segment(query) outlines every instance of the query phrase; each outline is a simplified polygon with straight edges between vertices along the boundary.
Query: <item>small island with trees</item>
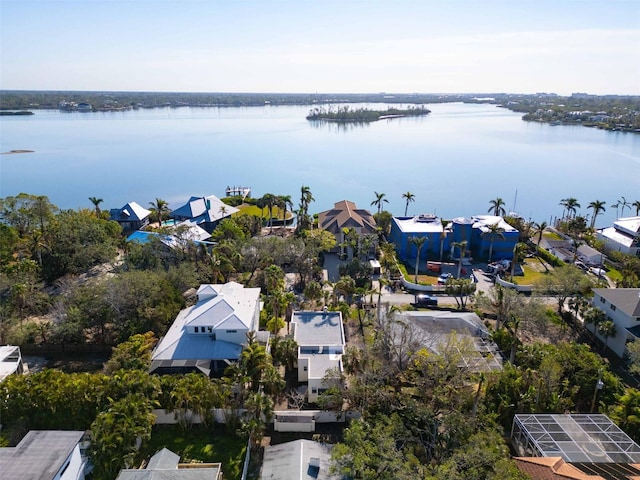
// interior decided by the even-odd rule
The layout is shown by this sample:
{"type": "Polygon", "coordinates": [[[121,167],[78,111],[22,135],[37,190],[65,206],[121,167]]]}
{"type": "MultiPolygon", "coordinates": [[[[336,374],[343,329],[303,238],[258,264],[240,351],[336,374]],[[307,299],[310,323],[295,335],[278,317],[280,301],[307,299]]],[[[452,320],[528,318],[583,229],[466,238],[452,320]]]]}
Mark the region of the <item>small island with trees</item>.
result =
{"type": "Polygon", "coordinates": [[[365,108],[352,109],[347,105],[334,108],[332,106],[324,107],[316,107],[312,109],[306,119],[312,121],[325,121],[347,123],[367,123],[384,119],[396,118],[412,116],[423,116],[432,112],[423,105],[417,106],[410,106],[405,109],[389,107],[387,110],[372,110],[365,108]]]}

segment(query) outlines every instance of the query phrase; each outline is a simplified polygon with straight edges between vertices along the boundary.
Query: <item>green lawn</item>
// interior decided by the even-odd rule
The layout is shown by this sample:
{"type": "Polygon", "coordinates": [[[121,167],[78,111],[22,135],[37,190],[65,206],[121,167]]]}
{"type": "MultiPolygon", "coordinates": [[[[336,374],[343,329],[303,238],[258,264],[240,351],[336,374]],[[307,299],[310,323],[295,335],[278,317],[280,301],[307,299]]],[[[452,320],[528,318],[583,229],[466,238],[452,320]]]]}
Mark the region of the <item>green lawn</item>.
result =
{"type": "MultiPolygon", "coordinates": [[[[563,240],[563,237],[554,232],[545,231],[543,234],[543,238],[550,240],[563,240]]],[[[537,236],[535,236],[535,239],[537,243],[537,236]]]]}
{"type": "Polygon", "coordinates": [[[176,425],[154,425],[150,443],[144,447],[142,454],[148,457],[164,447],[181,456],[181,462],[186,463],[193,461],[208,463],[221,463],[225,479],[233,480],[241,477],[247,442],[233,434],[228,433],[223,425],[217,425],[208,429],[195,425],[186,432],[176,425]]]}
{"type": "MultiPolygon", "coordinates": [[[[262,217],[263,219],[268,220],[269,216],[269,212],[268,208],[261,209],[255,205],[243,204],[237,207],[240,211],[239,210],[239,214],[244,214],[262,217]]],[[[283,210],[279,209],[277,206],[272,209],[273,220],[281,220],[282,218],[283,210]]],[[[293,216],[290,210],[287,210],[286,218],[289,219],[293,216]]]]}

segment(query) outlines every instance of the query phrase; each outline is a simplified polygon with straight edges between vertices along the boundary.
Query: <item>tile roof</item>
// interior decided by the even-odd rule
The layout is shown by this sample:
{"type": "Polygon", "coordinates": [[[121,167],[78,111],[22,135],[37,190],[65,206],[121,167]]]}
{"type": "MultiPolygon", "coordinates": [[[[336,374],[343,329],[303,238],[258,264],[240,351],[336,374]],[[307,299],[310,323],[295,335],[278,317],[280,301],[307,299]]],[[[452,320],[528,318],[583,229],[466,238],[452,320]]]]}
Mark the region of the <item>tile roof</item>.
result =
{"type": "Polygon", "coordinates": [[[597,288],[592,291],[596,293],[616,307],[616,308],[621,310],[627,315],[631,317],[640,317],[640,288],[615,288],[611,289],[607,288],[597,288]]]}
{"type": "Polygon", "coordinates": [[[335,203],[333,209],[319,213],[318,220],[319,228],[330,231],[332,233],[336,234],[341,232],[342,228],[352,228],[361,229],[360,233],[374,233],[376,229],[376,223],[374,218],[370,212],[364,209],[358,209],[354,203],[343,199],[342,201],[335,203]]]}

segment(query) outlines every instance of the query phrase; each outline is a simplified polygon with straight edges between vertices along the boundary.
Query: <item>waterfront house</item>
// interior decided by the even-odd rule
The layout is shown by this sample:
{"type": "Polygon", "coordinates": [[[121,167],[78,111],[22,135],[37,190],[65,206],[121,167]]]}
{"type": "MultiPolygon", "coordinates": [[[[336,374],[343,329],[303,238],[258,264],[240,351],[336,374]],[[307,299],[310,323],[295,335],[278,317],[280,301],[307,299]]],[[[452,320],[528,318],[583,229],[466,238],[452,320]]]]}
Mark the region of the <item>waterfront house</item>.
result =
{"type": "MultiPolygon", "coordinates": [[[[616,334],[606,339],[608,348],[621,358],[625,356],[626,343],[640,337],[640,288],[597,288],[593,290],[592,306],[601,309],[606,315],[608,320],[613,321],[616,327],[616,334]]],[[[596,329],[596,335],[604,342],[605,338],[600,335],[596,329]]]]}
{"type": "Polygon", "coordinates": [[[411,240],[412,237],[424,237],[426,240],[421,249],[420,258],[426,262],[427,259],[440,259],[440,253],[447,254],[450,247],[451,237],[452,232],[450,228],[445,228],[440,218],[432,214],[422,214],[412,217],[393,217],[391,225],[391,229],[389,237],[389,242],[395,245],[398,256],[401,260],[414,262],[417,256],[417,247],[411,240]]]}
{"type": "Polygon", "coordinates": [[[180,456],[176,454],[167,448],[163,448],[154,454],[149,460],[146,466],[140,469],[125,469],[121,470],[116,480],[197,480],[221,480],[222,476],[221,463],[180,463],[180,456]]]}
{"type": "Polygon", "coordinates": [[[199,197],[193,196],[182,206],[172,211],[169,216],[177,222],[187,222],[191,224],[199,226],[211,234],[216,225],[224,218],[240,211],[237,208],[227,205],[214,195],[203,197],[199,197]]]}
{"type": "Polygon", "coordinates": [[[476,257],[488,258],[490,251],[492,260],[505,259],[512,260],[514,248],[519,239],[519,232],[500,216],[480,215],[469,217],[457,217],[446,225],[435,215],[422,214],[415,217],[393,217],[389,241],[395,245],[399,260],[410,263],[415,261],[417,253],[417,247],[410,241],[411,237],[426,237],[427,239],[421,250],[421,259],[427,260],[440,259],[442,253],[450,258],[456,258],[461,253],[456,249],[451,248],[453,243],[467,242],[466,253],[476,257]],[[493,226],[499,227],[500,234],[490,232],[493,226]]]}
{"type": "Polygon", "coordinates": [[[0,448],[0,479],[5,480],[23,480],[27,479],[50,480],[84,480],[88,464],[86,452],[86,442],[82,442],[86,432],[81,431],[44,431],[32,430],[14,447],[6,447],[0,448]]]}
{"type": "MultiPolygon", "coordinates": [[[[335,236],[338,247],[342,253],[348,253],[349,249],[345,246],[349,231],[355,231],[359,240],[362,236],[376,234],[376,222],[372,214],[368,211],[364,209],[359,209],[352,201],[345,200],[334,203],[334,208],[319,213],[318,218],[318,224],[319,228],[330,232],[335,236]]],[[[373,244],[369,247],[374,248],[373,244]]]]}
{"type": "Polygon", "coordinates": [[[605,242],[605,251],[615,251],[633,255],[640,256],[640,215],[633,217],[626,217],[620,218],[613,222],[613,226],[596,231],[596,238],[605,242]]]}
{"type": "Polygon", "coordinates": [[[292,335],[298,345],[298,356],[297,360],[298,372],[298,381],[308,383],[308,401],[312,403],[317,401],[320,394],[327,389],[322,380],[329,369],[337,368],[341,373],[343,369],[342,360],[345,344],[345,339],[341,312],[317,311],[297,311],[292,314],[291,323],[292,335]]]}
{"type": "Polygon", "coordinates": [[[142,229],[144,227],[149,224],[151,211],[132,201],[128,203],[119,209],[110,209],[110,219],[119,223],[124,231],[130,231],[142,229]]]}
{"type": "Polygon", "coordinates": [[[196,304],[181,311],[165,335],[158,343],[152,354],[150,372],[160,374],[199,371],[211,377],[222,375],[226,367],[239,359],[243,346],[246,345],[248,332],[259,330],[260,296],[260,288],[246,288],[235,281],[224,284],[203,284],[198,288],[196,304]]]}

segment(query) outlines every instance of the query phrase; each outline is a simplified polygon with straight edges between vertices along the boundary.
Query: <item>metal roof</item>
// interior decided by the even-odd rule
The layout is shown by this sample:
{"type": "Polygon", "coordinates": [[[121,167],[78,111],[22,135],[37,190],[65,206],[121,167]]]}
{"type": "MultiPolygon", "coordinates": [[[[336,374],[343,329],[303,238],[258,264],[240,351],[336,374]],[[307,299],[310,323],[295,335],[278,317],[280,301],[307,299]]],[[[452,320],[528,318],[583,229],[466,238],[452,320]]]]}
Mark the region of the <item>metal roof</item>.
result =
{"type": "Polygon", "coordinates": [[[536,449],[539,455],[547,457],[559,456],[568,462],[605,463],[640,463],[640,446],[610,420],[605,414],[517,414],[514,419],[513,430],[519,429],[536,449]]]}
{"type": "Polygon", "coordinates": [[[306,311],[297,311],[292,314],[291,323],[295,323],[294,337],[299,346],[332,346],[336,345],[345,346],[344,336],[341,312],[306,311]]]}
{"type": "Polygon", "coordinates": [[[81,431],[44,431],[32,430],[14,447],[8,447],[0,448],[0,477],[4,480],[53,480],[60,469],[81,440],[85,432],[81,431]]]}

